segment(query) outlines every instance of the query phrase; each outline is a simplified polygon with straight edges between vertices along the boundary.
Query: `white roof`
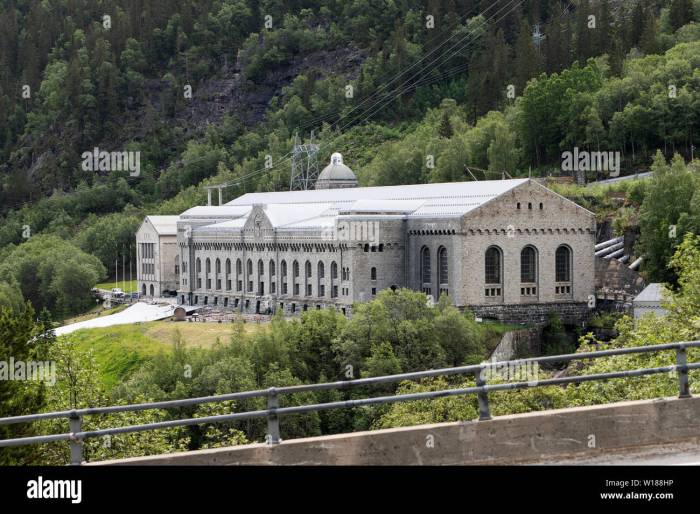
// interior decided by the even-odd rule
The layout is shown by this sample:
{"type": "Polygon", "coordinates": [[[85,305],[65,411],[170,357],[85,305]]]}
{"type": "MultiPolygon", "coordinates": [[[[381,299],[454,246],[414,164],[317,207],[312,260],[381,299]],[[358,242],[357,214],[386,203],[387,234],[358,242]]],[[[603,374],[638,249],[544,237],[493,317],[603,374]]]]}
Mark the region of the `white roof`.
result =
{"type": "Polygon", "coordinates": [[[295,204],[332,203],[347,206],[358,200],[430,200],[430,204],[438,206],[447,204],[466,205],[480,205],[528,181],[530,179],[513,179],[509,180],[476,181],[392,186],[347,188],[281,192],[248,193],[226,204],[230,206],[238,206],[260,204],[295,204]]]}
{"type": "Polygon", "coordinates": [[[394,213],[409,214],[414,212],[426,202],[422,199],[414,200],[385,200],[361,199],[352,203],[348,209],[341,212],[356,213],[394,213]]]}
{"type": "Polygon", "coordinates": [[[214,218],[218,217],[233,218],[247,215],[251,211],[251,206],[234,206],[228,204],[220,206],[199,206],[193,207],[181,214],[180,218],[214,218]]]}
{"type": "Polygon", "coordinates": [[[159,235],[177,235],[177,226],[176,226],[179,216],[157,216],[151,215],[146,217],[146,219],[154,228],[159,235]]]}
{"type": "Polygon", "coordinates": [[[663,298],[664,284],[660,283],[650,283],[634,298],[633,302],[660,302],[663,298]]]}
{"type": "Polygon", "coordinates": [[[333,226],[337,217],[341,215],[365,215],[380,214],[413,218],[460,217],[499,196],[528,181],[528,179],[501,180],[354,188],[281,192],[248,193],[222,206],[195,207],[183,213],[182,218],[215,219],[221,217],[227,220],[194,229],[198,232],[226,230],[240,230],[244,225],[253,205],[260,205],[274,228],[280,230],[309,230],[333,226]]]}

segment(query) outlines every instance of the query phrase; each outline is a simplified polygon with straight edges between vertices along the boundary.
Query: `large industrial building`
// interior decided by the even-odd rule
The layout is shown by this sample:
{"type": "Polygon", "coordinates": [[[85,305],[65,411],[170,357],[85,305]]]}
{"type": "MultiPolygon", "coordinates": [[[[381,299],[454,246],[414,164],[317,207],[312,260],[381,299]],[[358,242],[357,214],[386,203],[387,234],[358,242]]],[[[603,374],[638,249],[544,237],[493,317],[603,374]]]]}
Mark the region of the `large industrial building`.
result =
{"type": "MultiPolygon", "coordinates": [[[[372,300],[382,289],[406,287],[421,291],[436,301],[441,294],[448,294],[455,306],[472,309],[477,316],[513,322],[542,321],[553,310],[572,323],[586,318],[594,293],[595,215],[533,180],[521,179],[358,188],[354,173],[336,152],[318,178],[315,190],[246,194],[224,205],[192,207],[176,218],[177,252],[159,251],[156,258],[140,263],[155,265],[154,273],[146,276],[139,264],[139,287],[153,296],[170,287],[169,272],[176,273],[178,302],[186,305],[209,306],[249,313],[270,313],[281,309],[289,315],[309,309],[334,308],[351,315],[353,304],[372,300]]],[[[147,234],[151,242],[158,231],[152,217],[148,217],[155,229],[141,227],[137,243],[147,234]]],[[[140,256],[156,255],[155,249],[140,256]]]]}

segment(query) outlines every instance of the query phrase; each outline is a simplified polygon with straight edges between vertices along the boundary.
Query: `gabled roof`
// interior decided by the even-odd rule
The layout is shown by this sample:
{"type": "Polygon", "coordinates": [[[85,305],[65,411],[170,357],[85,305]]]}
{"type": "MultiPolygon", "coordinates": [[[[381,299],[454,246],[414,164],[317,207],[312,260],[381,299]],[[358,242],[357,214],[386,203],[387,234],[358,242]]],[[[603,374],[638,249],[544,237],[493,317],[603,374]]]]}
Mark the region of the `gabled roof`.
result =
{"type": "Polygon", "coordinates": [[[459,218],[477,209],[516,188],[531,181],[527,179],[499,180],[352,188],[278,192],[248,193],[222,206],[209,206],[195,207],[183,213],[180,220],[197,219],[205,221],[212,220],[205,226],[197,227],[195,231],[200,232],[232,230],[237,231],[243,228],[254,206],[260,206],[275,230],[288,231],[322,229],[333,225],[338,218],[374,216],[402,217],[410,219],[421,218],[459,218]]]}
{"type": "Polygon", "coordinates": [[[176,226],[179,216],[157,216],[151,215],[146,217],[146,221],[148,221],[159,235],[177,235],[177,226],[176,226]]]}

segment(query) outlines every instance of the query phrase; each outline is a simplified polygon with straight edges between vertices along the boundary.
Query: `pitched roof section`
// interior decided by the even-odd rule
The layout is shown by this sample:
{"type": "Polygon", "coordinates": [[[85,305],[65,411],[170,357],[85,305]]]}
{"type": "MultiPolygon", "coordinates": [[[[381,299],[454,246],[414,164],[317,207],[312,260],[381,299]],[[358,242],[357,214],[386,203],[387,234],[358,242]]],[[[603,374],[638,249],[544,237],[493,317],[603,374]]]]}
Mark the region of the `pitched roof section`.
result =
{"type": "Polygon", "coordinates": [[[146,217],[146,219],[154,228],[156,232],[160,235],[177,235],[177,226],[176,226],[179,216],[157,216],[151,215],[146,217]]]}
{"type": "Polygon", "coordinates": [[[448,213],[463,214],[504,193],[528,181],[528,179],[501,180],[445,183],[353,188],[326,190],[315,190],[282,192],[248,193],[226,204],[230,206],[240,206],[258,204],[302,204],[331,203],[346,211],[357,200],[424,200],[423,206],[412,214],[418,215],[423,208],[423,214],[440,213],[448,213]]]}
{"type": "Polygon", "coordinates": [[[641,302],[654,302],[659,303],[664,297],[664,285],[661,283],[649,283],[633,300],[634,303],[641,302]]]}
{"type": "MultiPolygon", "coordinates": [[[[338,217],[369,216],[397,216],[409,218],[450,218],[461,217],[479,208],[512,190],[531,181],[527,179],[500,180],[392,186],[282,192],[248,193],[222,206],[195,207],[183,213],[181,219],[211,220],[210,224],[197,228],[201,232],[242,229],[254,205],[261,205],[273,228],[283,231],[322,229],[333,225],[338,217]]],[[[592,216],[588,210],[581,209],[592,216]]],[[[577,204],[566,200],[579,208],[577,204]]]]}

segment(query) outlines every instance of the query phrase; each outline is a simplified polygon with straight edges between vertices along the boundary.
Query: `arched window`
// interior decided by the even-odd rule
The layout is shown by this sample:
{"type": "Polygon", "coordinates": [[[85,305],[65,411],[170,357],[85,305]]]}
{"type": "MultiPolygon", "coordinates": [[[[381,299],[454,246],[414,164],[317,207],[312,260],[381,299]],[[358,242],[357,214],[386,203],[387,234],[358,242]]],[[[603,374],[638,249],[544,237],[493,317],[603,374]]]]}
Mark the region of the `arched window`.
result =
{"type": "Polygon", "coordinates": [[[288,294],[287,275],[287,265],[286,260],[282,260],[281,263],[281,276],[282,280],[281,285],[281,294],[285,295],[288,294]]]}
{"type": "Polygon", "coordinates": [[[153,297],[154,295],[154,287],[151,283],[150,288],[150,296],[153,297]]]}
{"type": "Polygon", "coordinates": [[[258,282],[258,295],[265,295],[264,276],[264,263],[262,259],[259,259],[257,264],[258,282]]]}
{"type": "Polygon", "coordinates": [[[376,280],[377,276],[377,271],[376,267],[372,267],[371,269],[370,276],[371,280],[376,280]]]}
{"type": "Polygon", "coordinates": [[[338,267],[336,262],[334,260],[331,264],[331,278],[333,279],[337,279],[338,277],[338,267]]]}
{"type": "Polygon", "coordinates": [[[211,262],[209,258],[207,258],[206,261],[206,272],[208,275],[211,271],[211,262]]]}
{"type": "Polygon", "coordinates": [[[488,248],[485,255],[485,284],[501,284],[501,252],[499,248],[491,246],[493,247],[488,248]]]}
{"type": "Polygon", "coordinates": [[[269,263],[269,274],[271,277],[275,276],[276,272],[275,262],[272,260],[270,260],[269,263]]]}
{"type": "Polygon", "coordinates": [[[438,251],[438,279],[439,284],[440,294],[449,294],[448,283],[448,258],[447,249],[444,247],[440,247],[438,251]]]}
{"type": "Polygon", "coordinates": [[[421,275],[422,291],[428,295],[432,294],[431,291],[431,272],[430,251],[428,247],[423,247],[421,251],[421,268],[420,266],[421,275]]]}
{"type": "Polygon", "coordinates": [[[231,263],[230,259],[227,259],[225,264],[226,274],[227,276],[231,274],[231,263]]]}
{"type": "Polygon", "coordinates": [[[248,275],[252,275],[253,273],[253,267],[252,260],[250,259],[248,259],[247,264],[247,271],[248,275]]]}
{"type": "Polygon", "coordinates": [[[317,288],[318,296],[321,297],[325,296],[325,286],[324,282],[325,272],[325,267],[323,262],[319,261],[317,264],[317,288]]]}
{"type": "Polygon", "coordinates": [[[521,283],[533,283],[537,282],[537,257],[536,250],[531,246],[527,246],[521,250],[521,283]]]}
{"type": "Polygon", "coordinates": [[[305,293],[308,297],[312,295],[312,284],[310,280],[312,277],[312,266],[310,261],[305,261],[305,275],[304,279],[305,283],[305,293]]]}
{"type": "Polygon", "coordinates": [[[217,258],[215,262],[215,269],[217,274],[221,273],[221,263],[219,258],[217,258]]]}
{"type": "Polygon", "coordinates": [[[248,259],[246,264],[247,278],[247,291],[249,292],[253,292],[253,264],[251,259],[248,259]]]}
{"type": "Polygon", "coordinates": [[[485,268],[484,272],[485,290],[485,296],[489,298],[495,298],[500,300],[502,297],[502,266],[503,262],[501,249],[495,246],[490,246],[485,253],[485,268]]]}
{"type": "Polygon", "coordinates": [[[196,261],[196,272],[199,273],[201,272],[201,262],[200,258],[197,258],[196,261]]]}
{"type": "Polygon", "coordinates": [[[571,250],[566,246],[562,245],[557,248],[555,257],[556,277],[556,282],[569,282],[571,279],[571,250]]]}
{"type": "Polygon", "coordinates": [[[299,265],[297,260],[293,261],[293,277],[295,278],[299,277],[299,265]]]}
{"type": "Polygon", "coordinates": [[[239,259],[237,259],[236,264],[236,274],[239,275],[242,273],[242,261],[239,259]]]}
{"type": "Polygon", "coordinates": [[[555,295],[571,295],[572,289],[571,281],[572,277],[571,268],[572,270],[572,253],[570,248],[565,245],[560,245],[555,252],[555,295]]]}

